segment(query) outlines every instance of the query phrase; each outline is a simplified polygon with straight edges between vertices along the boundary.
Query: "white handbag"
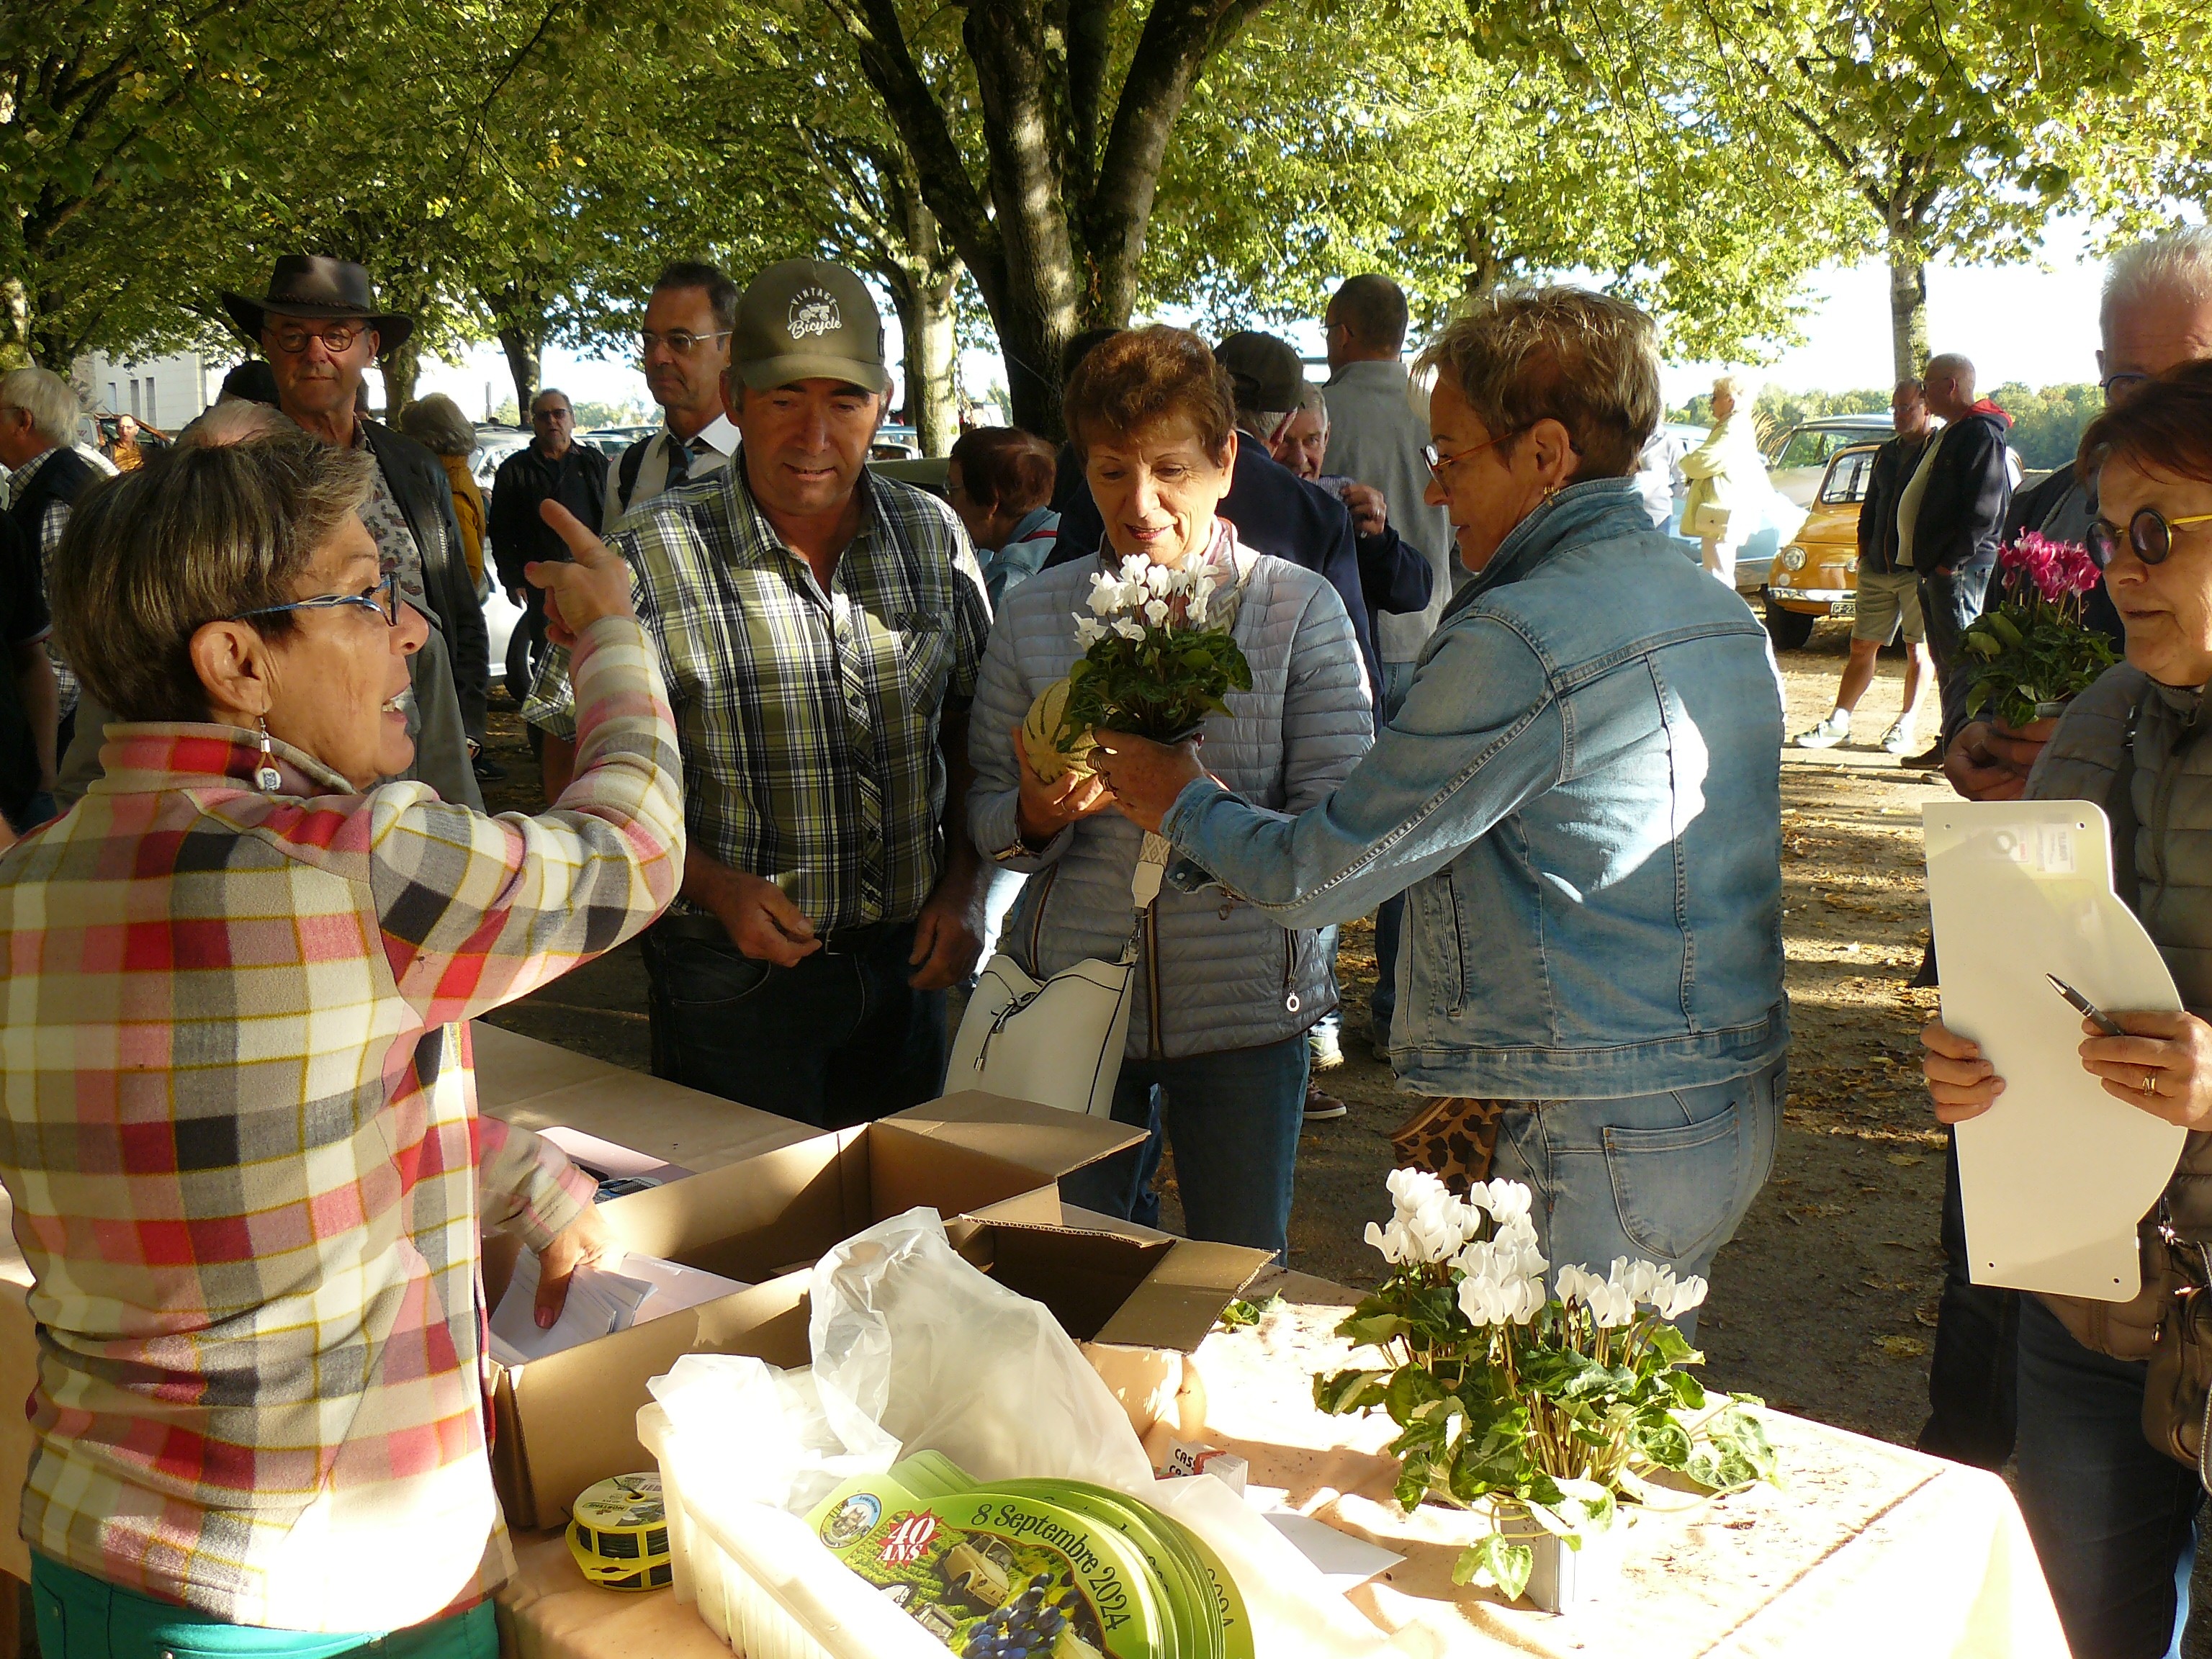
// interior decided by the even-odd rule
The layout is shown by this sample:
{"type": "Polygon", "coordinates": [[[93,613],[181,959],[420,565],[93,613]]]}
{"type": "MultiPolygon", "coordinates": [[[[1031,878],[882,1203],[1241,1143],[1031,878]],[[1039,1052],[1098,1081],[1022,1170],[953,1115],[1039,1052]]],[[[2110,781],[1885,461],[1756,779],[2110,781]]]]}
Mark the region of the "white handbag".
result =
{"type": "Polygon", "coordinates": [[[1005,951],[996,952],[980,975],[952,1046],[945,1086],[948,1093],[971,1088],[1091,1115],[1109,1117],[1126,1038],[1139,937],[1164,878],[1169,842],[1148,832],[1131,881],[1134,924],[1118,962],[1084,959],[1039,982],[1005,951]]]}

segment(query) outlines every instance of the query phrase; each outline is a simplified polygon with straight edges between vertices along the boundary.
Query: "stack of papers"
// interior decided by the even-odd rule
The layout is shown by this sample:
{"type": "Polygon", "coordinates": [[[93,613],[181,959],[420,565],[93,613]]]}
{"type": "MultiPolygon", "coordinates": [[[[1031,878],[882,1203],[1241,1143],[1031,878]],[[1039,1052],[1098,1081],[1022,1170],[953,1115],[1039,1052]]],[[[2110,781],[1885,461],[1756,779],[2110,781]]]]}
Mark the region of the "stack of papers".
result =
{"type": "Polygon", "coordinates": [[[526,1250],[518,1258],[513,1276],[489,1322],[491,1356],[508,1369],[583,1345],[637,1324],[749,1288],[743,1283],[672,1261],[633,1253],[617,1254],[600,1265],[579,1267],[572,1277],[562,1316],[551,1328],[540,1329],[534,1316],[540,1269],[537,1255],[526,1250]]]}

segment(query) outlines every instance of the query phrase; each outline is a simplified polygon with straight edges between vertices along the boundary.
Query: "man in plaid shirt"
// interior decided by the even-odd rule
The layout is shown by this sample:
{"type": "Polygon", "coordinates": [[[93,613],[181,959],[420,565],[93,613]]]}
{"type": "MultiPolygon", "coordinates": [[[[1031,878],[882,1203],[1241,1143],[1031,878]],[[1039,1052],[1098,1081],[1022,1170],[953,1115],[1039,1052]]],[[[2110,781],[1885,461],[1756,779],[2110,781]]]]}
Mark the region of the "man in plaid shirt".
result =
{"type": "Polygon", "coordinates": [[[55,589],[56,629],[100,702],[115,711],[100,779],[75,808],[1,857],[0,1168],[28,1267],[41,1353],[30,1413],[37,1443],[21,1505],[43,1643],[51,1654],[165,1650],[330,1655],[354,1644],[281,1638],[285,1632],[381,1632],[439,1620],[407,1652],[478,1655],[491,1619],[481,1600],[510,1565],[487,1462],[477,1239],[484,1225],[516,1233],[558,1283],[605,1238],[588,1209],[592,1184],[549,1146],[476,1113],[467,1024],[635,933],[675,892],[684,842],[672,729],[619,563],[569,519],[576,563],[537,568],[574,622],[580,764],[556,809],[494,819],[397,781],[411,745],[398,702],[428,624],[396,595],[358,514],[370,462],[287,428],[246,443],[183,447],[81,503],[55,589]],[[250,1640],[187,1630],[210,1623],[274,1627],[250,1640]]]}
{"type": "MultiPolygon", "coordinates": [[[[730,465],[636,507],[610,541],[631,565],[637,612],[657,650],[676,714],[691,842],[681,902],[644,937],[656,1073],[817,1126],[844,1127],[931,1098],[942,1091],[946,1054],[945,988],[968,974],[981,947],[982,877],[966,831],[965,708],[973,697],[990,617],[978,566],[958,519],[933,495],[867,472],[865,461],[887,402],[880,320],[863,284],[842,266],[797,259],[763,271],[742,296],[724,398],[742,445],[730,465]]],[[[566,782],[574,729],[567,663],[552,654],[523,714],[544,732],[548,795],[566,782]]]]}

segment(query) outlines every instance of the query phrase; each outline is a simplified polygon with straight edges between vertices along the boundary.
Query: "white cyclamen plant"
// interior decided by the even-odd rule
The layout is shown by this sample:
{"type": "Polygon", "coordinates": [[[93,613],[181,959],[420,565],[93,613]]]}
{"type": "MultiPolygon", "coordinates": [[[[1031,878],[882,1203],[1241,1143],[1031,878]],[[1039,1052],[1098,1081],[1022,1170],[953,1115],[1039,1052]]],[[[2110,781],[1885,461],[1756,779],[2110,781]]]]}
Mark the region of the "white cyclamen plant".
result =
{"type": "Polygon", "coordinates": [[[1340,1337],[1383,1349],[1391,1364],[1316,1377],[1316,1403],[1327,1413],[1385,1410],[1401,1431],[1389,1449],[1400,1459],[1399,1504],[1490,1505],[1492,1530],[1462,1554],[1454,1577],[1519,1595],[1534,1565],[1534,1551],[1505,1531],[1499,1507],[1521,1510],[1571,1547],[1613,1523],[1617,1502],[1641,1500],[1648,1471],[1670,1469],[1705,1487],[1726,1491],[1776,1477],[1776,1460],[1746,1395],[1707,1414],[1704,1387],[1682,1367],[1703,1361],[1671,1321],[1703,1303],[1706,1283],[1647,1261],[1615,1258],[1604,1277],[1583,1266],[1561,1266],[1548,1295],[1528,1187],[1505,1180],[1474,1184],[1462,1200],[1427,1171],[1397,1170],[1388,1179],[1395,1209],[1388,1224],[1369,1223],[1365,1237],[1394,1271],[1338,1328],[1340,1337]]]}
{"type": "Polygon", "coordinates": [[[1224,712],[1227,692],[1251,689],[1251,671],[1231,631],[1239,596],[1232,564],[1208,556],[1179,568],[1156,564],[1140,556],[1131,556],[1113,572],[1093,574],[1087,614],[1074,615],[1075,638],[1083,653],[1071,667],[1054,743],[1063,754],[1071,752],[1100,726],[1165,741],[1181,739],[1213,713],[1224,712]]]}

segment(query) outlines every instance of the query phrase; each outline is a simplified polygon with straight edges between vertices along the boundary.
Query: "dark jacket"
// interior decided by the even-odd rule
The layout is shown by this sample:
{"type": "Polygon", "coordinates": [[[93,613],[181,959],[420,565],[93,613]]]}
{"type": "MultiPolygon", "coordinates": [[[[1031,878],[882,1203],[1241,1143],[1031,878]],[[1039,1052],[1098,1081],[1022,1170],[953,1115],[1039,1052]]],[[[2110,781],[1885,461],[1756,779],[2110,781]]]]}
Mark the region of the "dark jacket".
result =
{"type": "Polygon", "coordinates": [[[1924,453],[1924,445],[1934,434],[1925,434],[1917,441],[1899,434],[1881,445],[1873,461],[1857,525],[1856,535],[1860,570],[1881,574],[1893,573],[1897,568],[1899,544],[1897,511],[1902,491],[1924,453]]]}
{"type": "Polygon", "coordinates": [[[392,492],[421,554],[426,596],[434,611],[449,655],[464,722],[471,733],[481,734],[484,728],[489,689],[489,639],[484,617],[465,559],[448,480],[442,464],[431,451],[377,422],[362,418],[358,426],[392,492]]]}
{"type": "Polygon", "coordinates": [[[569,556],[565,543],[540,515],[540,504],[550,497],[566,507],[596,533],[601,524],[607,489],[608,459],[600,450],[574,440],[558,462],[547,456],[534,440],[502,462],[495,474],[489,519],[489,534],[499,581],[508,589],[525,588],[524,568],[528,562],[562,561],[569,556]]]}
{"type": "Polygon", "coordinates": [[[16,649],[47,636],[50,626],[39,560],[31,540],[17,526],[11,514],[0,514],[0,817],[19,821],[40,789],[41,779],[36,737],[21,698],[14,657],[16,649]]]}
{"type": "MultiPolygon", "coordinates": [[[[1342,501],[1328,491],[1297,477],[1273,459],[1258,441],[1240,431],[1231,486],[1218,508],[1219,516],[1235,526],[1241,544],[1319,573],[1335,588],[1352,623],[1371,699],[1380,699],[1382,681],[1350,513],[1342,501]]],[[[1103,520],[1087,486],[1063,509],[1059,544],[1044,568],[1095,556],[1103,540],[1103,520]]]]}
{"type": "Polygon", "coordinates": [[[2011,493],[2006,434],[2010,419],[1985,399],[1942,430],[1915,523],[1913,562],[1919,573],[1987,566],[1996,559],[2011,493]]]}
{"type": "Polygon", "coordinates": [[[49,453],[18,497],[11,501],[7,513],[35,554],[41,552],[42,526],[48,504],[57,501],[71,503],[101,474],[71,447],[63,446],[49,453]]]}

